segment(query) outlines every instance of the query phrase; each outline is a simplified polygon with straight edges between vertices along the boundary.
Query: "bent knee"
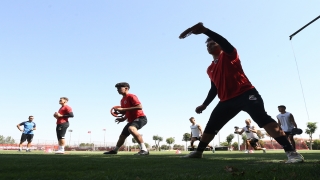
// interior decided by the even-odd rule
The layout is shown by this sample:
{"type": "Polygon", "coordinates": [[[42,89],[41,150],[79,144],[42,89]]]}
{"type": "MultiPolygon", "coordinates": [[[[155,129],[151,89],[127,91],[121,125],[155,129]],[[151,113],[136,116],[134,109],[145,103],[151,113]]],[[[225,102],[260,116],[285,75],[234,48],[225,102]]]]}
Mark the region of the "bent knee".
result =
{"type": "Polygon", "coordinates": [[[137,131],[137,128],[134,126],[129,126],[128,129],[130,133],[137,131]]]}

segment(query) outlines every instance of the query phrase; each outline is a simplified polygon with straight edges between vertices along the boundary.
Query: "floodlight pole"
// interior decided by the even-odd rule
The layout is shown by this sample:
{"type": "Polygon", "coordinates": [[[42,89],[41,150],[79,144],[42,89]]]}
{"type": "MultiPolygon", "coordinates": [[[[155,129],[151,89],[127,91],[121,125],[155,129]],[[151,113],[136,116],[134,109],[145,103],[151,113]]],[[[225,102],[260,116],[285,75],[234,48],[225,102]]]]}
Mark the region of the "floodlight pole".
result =
{"type": "Polygon", "coordinates": [[[105,142],[106,129],[103,129],[104,133],[104,147],[106,147],[105,142]]]}
{"type": "Polygon", "coordinates": [[[74,131],[70,129],[70,130],[67,131],[70,132],[69,145],[70,147],[71,145],[71,133],[74,131]]]}

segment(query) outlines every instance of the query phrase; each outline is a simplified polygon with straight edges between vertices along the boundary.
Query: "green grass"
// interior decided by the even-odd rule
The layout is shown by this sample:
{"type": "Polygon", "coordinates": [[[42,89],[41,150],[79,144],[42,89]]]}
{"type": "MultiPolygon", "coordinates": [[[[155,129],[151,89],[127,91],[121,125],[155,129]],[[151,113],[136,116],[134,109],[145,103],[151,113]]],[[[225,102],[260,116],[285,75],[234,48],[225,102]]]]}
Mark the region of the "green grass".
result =
{"type": "Polygon", "coordinates": [[[173,151],[165,152],[153,152],[148,156],[135,156],[131,153],[121,152],[116,155],[103,155],[102,152],[70,152],[64,155],[56,155],[52,153],[37,152],[25,153],[27,152],[0,151],[0,179],[30,179],[34,180],[39,179],[78,179],[134,180],[167,180],[171,179],[176,180],[194,179],[209,180],[215,179],[219,180],[232,179],[239,179],[254,180],[258,179],[267,180],[277,180],[298,179],[305,180],[320,179],[320,151],[300,151],[306,160],[305,163],[297,164],[286,164],[280,161],[286,160],[286,156],[283,151],[269,151],[265,154],[261,152],[256,152],[252,154],[248,154],[241,152],[205,152],[203,159],[182,159],[180,156],[188,153],[177,154],[173,151]],[[225,171],[226,166],[233,168],[232,172],[225,171]]]}

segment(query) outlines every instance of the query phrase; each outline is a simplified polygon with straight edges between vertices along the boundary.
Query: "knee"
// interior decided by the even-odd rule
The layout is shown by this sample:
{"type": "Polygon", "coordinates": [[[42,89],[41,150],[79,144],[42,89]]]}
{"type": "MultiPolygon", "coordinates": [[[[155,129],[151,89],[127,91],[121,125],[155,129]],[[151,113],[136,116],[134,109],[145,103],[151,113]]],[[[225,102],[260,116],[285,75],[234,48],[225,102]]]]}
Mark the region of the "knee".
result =
{"type": "Polygon", "coordinates": [[[128,129],[129,132],[132,133],[136,132],[137,128],[136,130],[136,127],[133,126],[129,126],[128,129]]]}

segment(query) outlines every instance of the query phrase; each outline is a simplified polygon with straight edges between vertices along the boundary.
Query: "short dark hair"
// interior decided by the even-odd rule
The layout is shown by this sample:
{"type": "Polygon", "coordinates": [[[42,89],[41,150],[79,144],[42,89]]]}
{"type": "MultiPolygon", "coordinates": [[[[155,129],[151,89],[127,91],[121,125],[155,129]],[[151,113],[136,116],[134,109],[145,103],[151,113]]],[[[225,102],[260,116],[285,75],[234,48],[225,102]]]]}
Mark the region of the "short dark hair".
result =
{"type": "Polygon", "coordinates": [[[205,43],[207,43],[212,40],[210,37],[208,37],[205,43]]]}
{"type": "Polygon", "coordinates": [[[128,87],[129,90],[130,88],[130,87],[129,83],[125,82],[122,82],[118,83],[114,86],[118,88],[119,87],[128,87]]]}
{"type": "Polygon", "coordinates": [[[194,119],[194,117],[192,117],[188,120],[190,120],[194,119]]]}
{"type": "Polygon", "coordinates": [[[30,115],[29,118],[34,117],[33,115],[30,115]]]}
{"type": "Polygon", "coordinates": [[[70,100],[66,97],[62,97],[59,99],[63,99],[67,101],[68,101],[70,100]]]}
{"type": "Polygon", "coordinates": [[[282,105],[279,105],[278,108],[281,107],[286,109],[286,106],[282,105]]]}
{"type": "Polygon", "coordinates": [[[210,41],[214,41],[216,43],[214,40],[209,37],[208,37],[205,43],[209,43],[210,41]]]}

